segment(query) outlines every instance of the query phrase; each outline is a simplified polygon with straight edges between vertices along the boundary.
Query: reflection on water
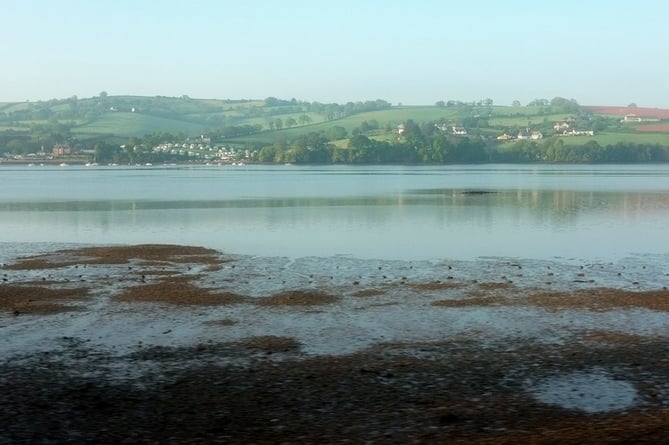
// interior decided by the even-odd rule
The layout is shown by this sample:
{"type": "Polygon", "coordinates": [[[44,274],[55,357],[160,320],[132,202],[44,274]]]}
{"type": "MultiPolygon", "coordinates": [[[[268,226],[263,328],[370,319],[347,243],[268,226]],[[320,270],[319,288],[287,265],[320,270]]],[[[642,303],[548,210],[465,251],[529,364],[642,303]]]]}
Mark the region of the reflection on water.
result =
{"type": "Polygon", "coordinates": [[[531,166],[411,168],[407,167],[339,167],[311,168],[294,167],[114,169],[68,169],[67,175],[56,169],[2,168],[3,187],[0,193],[0,241],[40,241],[102,243],[168,242],[204,245],[238,253],[297,256],[345,254],[366,257],[406,259],[427,258],[471,258],[481,256],[610,258],[633,253],[666,253],[669,249],[661,243],[669,226],[669,168],[662,166],[537,167],[531,166]]]}

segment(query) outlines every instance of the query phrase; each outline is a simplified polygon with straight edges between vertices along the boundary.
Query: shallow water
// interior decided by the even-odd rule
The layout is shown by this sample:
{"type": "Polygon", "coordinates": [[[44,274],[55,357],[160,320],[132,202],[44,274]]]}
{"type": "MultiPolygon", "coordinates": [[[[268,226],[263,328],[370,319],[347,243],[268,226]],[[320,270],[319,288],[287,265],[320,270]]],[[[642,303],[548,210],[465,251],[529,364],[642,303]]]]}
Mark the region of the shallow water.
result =
{"type": "Polygon", "coordinates": [[[669,223],[669,165],[604,166],[489,166],[408,167],[394,166],[362,167],[340,166],[316,167],[276,166],[71,167],[0,167],[0,242],[86,243],[90,244],[171,243],[201,245],[239,254],[291,257],[349,255],[360,258],[403,259],[472,259],[484,256],[495,256],[542,259],[565,258],[612,260],[635,254],[663,254],[669,252],[665,239],[669,223]]]}
{"type": "Polygon", "coordinates": [[[566,409],[576,409],[591,414],[612,411],[621,411],[633,406],[638,395],[634,386],[627,382],[613,379],[600,369],[593,372],[578,372],[548,379],[533,389],[536,398],[544,403],[560,406],[566,409]]]}
{"type": "MultiPolygon", "coordinates": [[[[267,297],[286,290],[313,289],[341,297],[337,303],[310,307],[261,307],[251,304],[194,307],[117,302],[114,297],[126,286],[139,284],[129,278],[127,264],[84,267],[71,266],[50,270],[4,270],[3,274],[10,284],[40,280],[46,275],[63,285],[70,283],[95,289],[93,301],[85,303],[87,310],[41,317],[0,315],[0,357],[8,357],[21,352],[58,349],[62,338],[77,338],[96,348],[122,354],[144,346],[178,346],[210,342],[228,342],[261,335],[271,335],[296,338],[305,354],[347,354],[381,343],[435,341],[466,336],[492,342],[502,339],[521,339],[550,344],[564,344],[574,333],[593,329],[628,333],[641,336],[669,336],[668,313],[635,308],[623,308],[601,312],[562,309],[559,314],[532,306],[474,306],[458,308],[434,307],[431,303],[436,300],[465,298],[481,283],[513,282],[514,287],[530,292],[578,290],[606,287],[639,291],[669,286],[669,256],[633,257],[610,263],[573,263],[558,261],[502,259],[419,261],[357,259],[349,256],[289,258],[237,255],[220,270],[206,272],[199,284],[204,287],[214,287],[255,298],[267,297]],[[431,290],[412,286],[438,281],[457,285],[431,290]],[[356,296],[358,290],[380,289],[380,294],[369,297],[356,296]],[[207,325],[214,320],[233,320],[230,326],[207,325]]],[[[183,267],[182,273],[199,275],[203,270],[183,267]]],[[[9,252],[21,244],[0,244],[4,252],[9,252]]],[[[39,252],[50,250],[47,246],[31,245],[39,252]]]]}

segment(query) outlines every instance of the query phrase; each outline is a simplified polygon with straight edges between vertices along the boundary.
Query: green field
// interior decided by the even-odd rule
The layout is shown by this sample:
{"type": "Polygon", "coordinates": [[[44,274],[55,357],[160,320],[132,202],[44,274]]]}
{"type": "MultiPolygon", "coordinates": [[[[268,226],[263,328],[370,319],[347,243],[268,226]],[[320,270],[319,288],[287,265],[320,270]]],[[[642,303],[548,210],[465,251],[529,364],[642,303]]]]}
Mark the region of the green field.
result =
{"type": "Polygon", "coordinates": [[[31,102],[18,102],[16,103],[2,103],[1,108],[0,106],[0,111],[7,113],[18,111],[28,110],[31,106],[31,102]]]}
{"type": "Polygon", "coordinates": [[[604,132],[591,137],[580,137],[568,138],[565,142],[570,139],[574,139],[574,143],[582,141],[586,142],[589,140],[593,140],[602,146],[615,144],[619,142],[641,144],[657,144],[669,146],[669,133],[646,133],[640,132],[620,133],[614,132],[608,133],[604,132]]]}
{"type": "Polygon", "coordinates": [[[140,113],[120,112],[107,113],[102,117],[94,122],[73,128],[72,133],[84,138],[89,138],[104,135],[120,137],[125,137],[142,136],[156,132],[176,132],[181,131],[188,135],[192,135],[199,134],[205,130],[205,126],[192,123],[146,115],[140,113]]]}
{"type": "MultiPolygon", "coordinates": [[[[450,120],[457,119],[457,112],[453,109],[430,106],[417,106],[415,107],[396,107],[389,109],[361,113],[339,119],[324,121],[322,117],[317,117],[322,122],[276,131],[265,131],[261,133],[236,139],[235,142],[271,143],[277,138],[290,139],[313,132],[327,131],[330,127],[339,126],[345,128],[349,134],[355,128],[360,126],[365,121],[376,120],[382,129],[389,123],[394,127],[410,119],[419,123],[423,122],[436,121],[443,119],[450,120]]],[[[312,116],[312,121],[316,121],[312,116]]]]}
{"type": "Polygon", "coordinates": [[[545,122],[549,122],[551,123],[564,121],[570,115],[561,113],[560,114],[540,115],[504,116],[506,117],[496,116],[488,120],[489,126],[502,127],[522,127],[539,125],[545,122]]]}

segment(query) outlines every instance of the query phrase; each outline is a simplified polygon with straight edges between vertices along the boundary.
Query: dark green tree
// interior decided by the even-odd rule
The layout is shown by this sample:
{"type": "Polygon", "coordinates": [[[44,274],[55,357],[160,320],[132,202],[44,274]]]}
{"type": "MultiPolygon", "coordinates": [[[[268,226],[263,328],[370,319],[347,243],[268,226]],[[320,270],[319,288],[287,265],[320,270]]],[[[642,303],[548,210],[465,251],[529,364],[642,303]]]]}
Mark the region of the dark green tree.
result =
{"type": "Polygon", "coordinates": [[[102,141],[95,144],[93,148],[94,152],[94,161],[100,163],[109,163],[118,161],[118,154],[119,148],[106,142],[102,141]]]}

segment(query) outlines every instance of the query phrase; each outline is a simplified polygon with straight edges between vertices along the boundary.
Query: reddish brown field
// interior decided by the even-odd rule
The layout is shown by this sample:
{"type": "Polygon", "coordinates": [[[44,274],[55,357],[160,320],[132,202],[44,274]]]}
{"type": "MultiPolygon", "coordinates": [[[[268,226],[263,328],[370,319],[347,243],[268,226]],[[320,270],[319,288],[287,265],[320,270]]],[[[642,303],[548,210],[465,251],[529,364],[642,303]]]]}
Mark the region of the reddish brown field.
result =
{"type": "Polygon", "coordinates": [[[629,114],[634,114],[640,117],[656,118],[663,119],[669,119],[669,109],[652,108],[642,107],[611,106],[584,106],[583,108],[588,111],[599,114],[618,116],[623,116],[629,114]]]}
{"type": "Polygon", "coordinates": [[[636,132],[637,131],[644,132],[650,132],[669,133],[669,123],[661,123],[659,124],[655,124],[639,126],[635,127],[636,132]]]}

